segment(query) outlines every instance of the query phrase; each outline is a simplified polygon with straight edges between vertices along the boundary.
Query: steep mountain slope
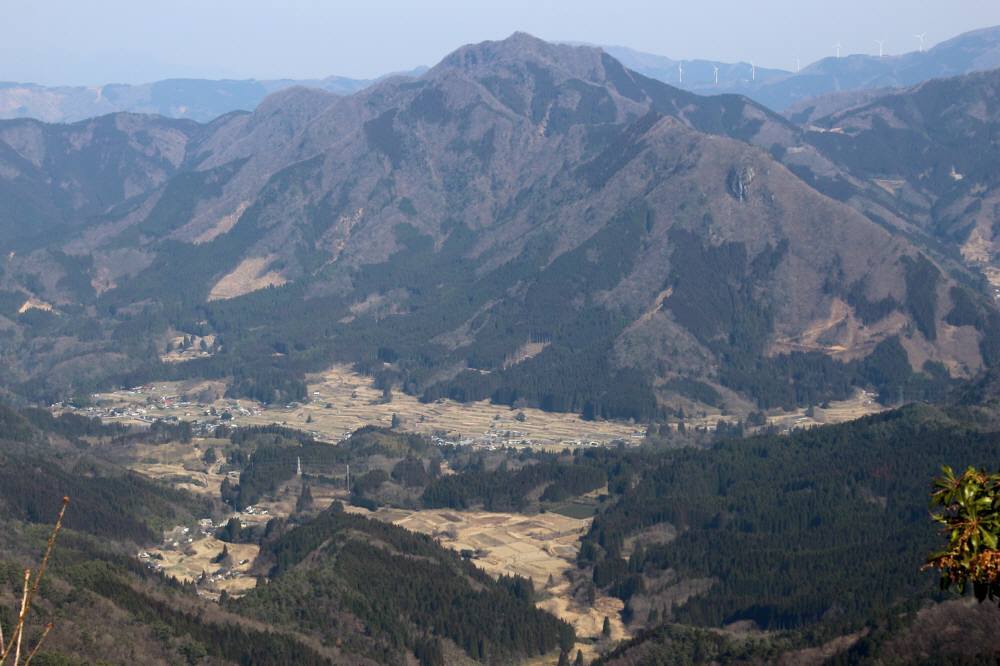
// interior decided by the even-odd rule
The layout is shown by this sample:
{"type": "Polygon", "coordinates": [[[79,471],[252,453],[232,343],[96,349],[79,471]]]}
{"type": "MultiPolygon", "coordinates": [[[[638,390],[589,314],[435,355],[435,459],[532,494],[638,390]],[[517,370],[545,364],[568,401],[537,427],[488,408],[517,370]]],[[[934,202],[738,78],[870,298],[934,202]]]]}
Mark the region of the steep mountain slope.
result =
{"type": "MultiPolygon", "coordinates": [[[[838,166],[851,186],[841,191],[844,197],[871,217],[892,224],[911,237],[920,237],[924,245],[943,259],[970,267],[996,300],[1000,287],[996,222],[1000,208],[1000,193],[995,166],[1000,156],[997,129],[1000,118],[1000,70],[930,81],[910,89],[889,91],[864,103],[813,121],[805,139],[838,166]]],[[[976,321],[982,324],[997,316],[972,306],[964,294],[954,292],[958,307],[949,316],[950,321],[976,321]]]]}
{"type": "Polygon", "coordinates": [[[995,403],[957,406],[913,405],[839,425],[819,427],[787,436],[760,436],[721,442],[707,450],[681,449],[659,453],[655,464],[634,465],[640,480],[625,484],[621,499],[597,516],[580,549],[580,565],[596,583],[624,600],[630,629],[646,628],[599,663],[628,664],[658,663],[684,655],[696,662],[709,657],[739,663],[823,663],[835,656],[833,663],[947,663],[994,660],[1000,652],[994,633],[1000,621],[995,603],[959,602],[939,590],[937,576],[919,568],[943,537],[927,515],[928,482],[943,465],[989,465],[1000,453],[1000,433],[996,432],[995,403]],[[809,626],[809,646],[823,647],[824,659],[795,640],[793,632],[809,626]],[[692,632],[692,625],[715,629],[728,626],[738,632],[692,632]],[[755,636],[752,627],[767,630],[770,642],[755,636]],[[695,593],[690,581],[703,581],[705,592],[695,593]]]}
{"type": "MultiPolygon", "coordinates": [[[[845,396],[856,382],[894,388],[930,361],[933,376],[966,375],[981,367],[980,332],[972,322],[944,320],[952,308],[951,279],[909,243],[848,207],[819,194],[761,149],[798,155],[837,170],[785,119],[740,97],[702,98],[636,74],[597,49],[551,45],[521,33],[508,39],[461,48],[417,80],[388,80],[347,98],[296,88],[271,96],[252,114],[229,115],[204,128],[182,171],[112,221],[104,221],[61,246],[65,253],[95,257],[82,276],[102,276],[90,351],[111,364],[111,377],[136,379],[170,374],[236,376],[240,391],[270,400],[301,394],[295,376],[337,358],[361,362],[411,393],[513,403],[519,400],[594,416],[650,417],[674,402],[653,387],[681,377],[726,387],[730,407],[789,405],[845,396]],[[221,341],[212,357],[166,369],[154,359],[168,328],[211,332],[221,341]],[[114,363],[100,343],[114,329],[114,363]],[[118,259],[126,250],[142,258],[130,265],[118,259]],[[537,356],[519,353],[532,340],[537,356]]],[[[22,380],[71,356],[66,347],[30,347],[31,325],[49,335],[72,335],[65,317],[37,315],[8,339],[9,351],[31,349],[32,364],[17,363],[12,371],[22,380]]],[[[52,301],[70,298],[22,277],[52,251],[8,258],[5,290],[52,301]]]]}
{"type": "MultiPolygon", "coordinates": [[[[353,79],[336,75],[321,79],[235,80],[169,79],[139,85],[115,84],[96,86],[46,86],[30,83],[0,82],[0,119],[32,118],[52,123],[70,123],[115,112],[148,113],[174,118],[182,118],[205,122],[234,111],[252,111],[267,95],[290,87],[305,86],[337,94],[351,94],[373,84],[377,79],[353,79]]],[[[425,68],[418,68],[401,75],[418,76],[425,68]]]]}
{"type": "Polygon", "coordinates": [[[515,663],[560,649],[567,650],[574,644],[573,628],[535,606],[531,580],[505,576],[497,580],[427,536],[344,511],[339,502],[313,520],[265,544],[254,566],[266,572],[272,581],[230,605],[244,615],[299,628],[329,644],[351,641],[361,643],[357,624],[363,624],[370,643],[383,643],[382,651],[365,650],[380,663],[397,663],[407,648],[427,663],[452,663],[463,657],[486,663],[515,663]],[[456,654],[445,660],[442,644],[454,645],[456,654]]]}
{"type": "MultiPolygon", "coordinates": [[[[174,488],[125,469],[108,460],[145,443],[190,442],[191,428],[158,422],[148,429],[132,429],[66,414],[56,417],[41,409],[12,410],[0,405],[0,589],[0,618],[9,632],[20,593],[24,565],[36,565],[63,495],[71,497],[65,520],[31,616],[30,644],[37,642],[36,628],[54,622],[38,662],[46,663],[376,664],[515,663],[574,643],[573,628],[534,606],[532,582],[518,577],[492,578],[457,553],[403,528],[343,512],[338,502],[328,511],[269,522],[258,563],[261,584],[241,599],[212,601],[202,595],[213,588],[212,581],[179,582],[154,566],[161,554],[136,558],[136,552],[160,544],[167,528],[197,533],[198,522],[209,517],[220,522],[224,515],[217,501],[174,488]]],[[[327,454],[341,449],[318,444],[327,454]]]]}
{"type": "Polygon", "coordinates": [[[914,88],[888,92],[868,102],[816,120],[807,139],[852,174],[871,182],[876,191],[910,220],[933,231],[937,236],[960,244],[967,259],[977,258],[988,264],[995,253],[993,228],[998,182],[996,166],[1000,151],[997,129],[1000,124],[1000,70],[930,81],[914,88]]]}
{"type": "Polygon", "coordinates": [[[203,129],[195,123],[147,116],[120,114],[69,125],[51,125],[32,120],[7,121],[0,124],[0,221],[0,243],[6,251],[15,249],[37,237],[65,231],[64,227],[80,227],[83,221],[106,214],[114,206],[128,199],[142,195],[161,185],[181,168],[189,142],[203,129]]]}

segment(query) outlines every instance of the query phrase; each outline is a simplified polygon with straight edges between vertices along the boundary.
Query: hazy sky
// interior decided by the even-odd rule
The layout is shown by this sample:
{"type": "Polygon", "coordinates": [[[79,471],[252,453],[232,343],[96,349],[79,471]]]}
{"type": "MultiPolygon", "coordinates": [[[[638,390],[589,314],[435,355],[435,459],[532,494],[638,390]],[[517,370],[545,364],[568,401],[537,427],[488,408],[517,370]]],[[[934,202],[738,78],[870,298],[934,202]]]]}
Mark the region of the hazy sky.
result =
{"type": "Polygon", "coordinates": [[[240,78],[312,78],[334,74],[362,78],[433,63],[461,44],[505,37],[518,29],[546,39],[620,45],[671,57],[754,61],[763,66],[793,68],[797,56],[804,64],[832,54],[834,42],[842,41],[845,53],[878,51],[874,39],[885,39],[887,54],[915,50],[915,33],[926,32],[929,45],[971,29],[1000,24],[1000,0],[788,0],[653,2],[623,0],[389,1],[345,2],[241,0],[0,0],[0,80],[61,84],[135,83],[170,77],[240,78]]]}

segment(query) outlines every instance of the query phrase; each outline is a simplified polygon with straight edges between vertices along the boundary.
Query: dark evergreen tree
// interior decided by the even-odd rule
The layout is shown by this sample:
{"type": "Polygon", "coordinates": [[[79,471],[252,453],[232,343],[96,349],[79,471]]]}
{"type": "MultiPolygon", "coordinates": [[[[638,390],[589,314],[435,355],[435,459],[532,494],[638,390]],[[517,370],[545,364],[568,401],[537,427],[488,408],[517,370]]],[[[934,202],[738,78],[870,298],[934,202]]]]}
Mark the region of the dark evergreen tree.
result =
{"type": "Polygon", "coordinates": [[[303,482],[299,496],[296,503],[295,512],[300,513],[306,511],[312,508],[314,500],[311,494],[310,486],[307,482],[303,482]]]}

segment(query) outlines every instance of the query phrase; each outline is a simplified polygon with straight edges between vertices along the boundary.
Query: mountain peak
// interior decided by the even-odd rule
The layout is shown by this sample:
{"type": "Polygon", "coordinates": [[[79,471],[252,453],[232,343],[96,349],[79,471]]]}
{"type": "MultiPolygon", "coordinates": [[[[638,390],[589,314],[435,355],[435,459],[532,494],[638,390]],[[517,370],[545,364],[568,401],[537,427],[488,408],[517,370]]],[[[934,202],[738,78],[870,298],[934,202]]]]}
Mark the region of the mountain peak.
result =
{"type": "Polygon", "coordinates": [[[430,70],[430,74],[459,69],[474,74],[494,70],[498,65],[509,64],[521,64],[529,62],[564,70],[571,76],[584,77],[593,72],[599,63],[601,50],[593,47],[550,43],[524,32],[515,32],[506,38],[498,41],[486,41],[461,47],[447,56],[436,66],[430,70]]]}

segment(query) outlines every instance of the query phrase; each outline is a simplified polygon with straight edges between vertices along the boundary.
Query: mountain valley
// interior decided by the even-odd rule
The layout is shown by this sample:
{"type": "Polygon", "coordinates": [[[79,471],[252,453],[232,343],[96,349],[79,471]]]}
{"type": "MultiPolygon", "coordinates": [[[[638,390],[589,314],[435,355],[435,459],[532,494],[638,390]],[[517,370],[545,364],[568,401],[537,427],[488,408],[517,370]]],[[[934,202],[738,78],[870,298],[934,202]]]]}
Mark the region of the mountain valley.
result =
{"type": "MultiPolygon", "coordinates": [[[[1000,455],[1000,28],[987,28],[904,56],[827,58],[796,73],[762,69],[738,84],[742,64],[724,66],[721,90],[704,78],[717,61],[671,61],[622,48],[547,42],[525,33],[459,47],[431,68],[372,80],[171,82],[121,88],[115,107],[94,106],[93,91],[32,89],[13,117],[0,122],[0,525],[0,655],[23,636],[35,665],[127,664],[545,664],[966,664],[998,661],[1000,477],[991,476],[1000,455]],[[975,579],[956,575],[961,553],[930,554],[962,535],[982,557],[975,579]],[[688,78],[683,88],[664,81],[680,62],[688,78]]],[[[23,93],[0,86],[0,115],[23,93]]]]}
{"type": "Polygon", "coordinates": [[[969,377],[983,367],[996,322],[987,315],[989,297],[974,286],[976,270],[938,250],[933,233],[906,234],[913,217],[850,162],[844,149],[741,97],[698,97],[630,72],[596,49],[549,45],[524,34],[459,50],[417,80],[386,81],[347,98],[297,88],[268,98],[253,114],[227,115],[206,126],[121,115],[64,127],[14,120],[3,126],[13,229],[32,229],[35,238],[9,237],[2,286],[8,306],[11,376],[40,398],[66,399],[68,390],[187,377],[234,378],[231,394],[278,402],[304,398],[303,374],[346,361],[421,399],[493,400],[602,417],[647,419],[702,397],[735,411],[802,406],[849,397],[857,385],[930,397],[953,377],[969,377]],[[210,354],[179,363],[158,363],[163,347],[178,335],[214,340],[210,354]],[[93,172],[90,160],[133,160],[145,176],[93,172]],[[76,166],[59,156],[80,140],[86,148],[76,166]],[[63,341],[26,351],[37,331],[63,341]],[[82,317],[87,340],[60,332],[82,317]],[[16,314],[30,297],[51,306],[16,314]],[[912,372],[882,366],[906,355],[912,372]],[[58,182],[46,176],[47,160],[64,170],[58,182]],[[62,198],[38,198],[57,183],[62,198]],[[839,189],[846,205],[822,195],[839,189]],[[252,311],[256,326],[242,325],[252,311]]]}

